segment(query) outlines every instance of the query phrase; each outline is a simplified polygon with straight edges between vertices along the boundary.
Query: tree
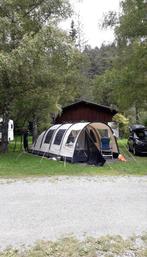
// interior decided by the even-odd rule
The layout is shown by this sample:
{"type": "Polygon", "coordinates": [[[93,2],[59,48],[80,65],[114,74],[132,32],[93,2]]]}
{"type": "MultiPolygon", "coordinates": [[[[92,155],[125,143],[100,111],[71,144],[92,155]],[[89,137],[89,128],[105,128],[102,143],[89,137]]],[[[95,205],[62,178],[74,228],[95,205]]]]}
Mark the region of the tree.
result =
{"type": "Polygon", "coordinates": [[[111,68],[112,68],[112,64],[114,59],[116,56],[117,51],[116,50],[116,46],[113,44],[109,45],[102,45],[100,48],[96,47],[93,50],[90,46],[86,46],[83,52],[87,57],[89,60],[89,68],[87,72],[88,72],[88,76],[91,78],[93,78],[97,75],[101,75],[102,74],[107,70],[111,68]]]}
{"type": "MultiPolygon", "coordinates": [[[[40,88],[49,84],[50,80],[49,74],[46,76],[44,81],[40,80],[42,79],[38,72],[43,63],[51,67],[52,58],[49,57],[55,56],[56,48],[58,44],[57,35],[54,39],[55,31],[51,29],[53,25],[59,19],[67,17],[70,13],[70,7],[68,1],[64,0],[57,0],[53,1],[45,0],[36,0],[38,1],[28,0],[21,1],[15,0],[10,1],[8,0],[2,0],[0,6],[0,112],[3,118],[2,135],[2,151],[6,153],[8,143],[7,130],[9,117],[12,110],[12,106],[14,107],[16,102],[27,94],[26,92],[35,90],[35,87],[39,86],[40,88]],[[48,77],[48,81],[46,84],[45,81],[48,77]],[[42,40],[43,36],[46,42],[42,40]],[[49,41],[50,47],[47,44],[49,41]]],[[[49,86],[54,87],[53,79],[49,86]]],[[[64,48],[66,44],[62,43],[62,47],[64,48]]],[[[43,65],[45,70],[48,68],[43,65]]]]}
{"type": "Polygon", "coordinates": [[[146,1],[140,0],[132,1],[134,0],[127,0],[122,3],[122,8],[123,12],[119,19],[119,25],[115,27],[117,43],[118,41],[119,53],[118,58],[115,65],[120,68],[121,81],[119,90],[121,93],[120,103],[127,109],[134,105],[136,112],[136,121],[140,120],[139,119],[139,112],[146,107],[147,101],[146,103],[147,87],[146,88],[147,80],[146,70],[147,64],[147,43],[146,39],[147,25],[146,15],[147,9],[147,5],[146,1]]]}
{"type": "Polygon", "coordinates": [[[71,29],[69,33],[71,38],[73,42],[75,42],[77,37],[77,29],[75,28],[75,24],[73,19],[71,22],[71,29]]]}
{"type": "Polygon", "coordinates": [[[27,55],[31,58],[31,63],[34,63],[31,74],[32,74],[32,80],[30,80],[31,86],[30,84],[29,90],[25,92],[21,98],[21,100],[18,96],[16,104],[14,102],[14,109],[17,110],[14,116],[18,117],[18,113],[21,109],[24,114],[23,116],[25,121],[30,120],[33,122],[35,128],[33,135],[33,139],[35,140],[37,133],[37,124],[45,123],[48,119],[48,125],[50,120],[50,115],[56,111],[58,104],[61,98],[69,98],[70,93],[72,97],[76,93],[71,93],[73,91],[72,86],[70,89],[69,85],[73,84],[73,80],[74,79],[70,78],[70,84],[68,85],[67,77],[69,76],[69,72],[72,68],[71,63],[73,63],[72,59],[74,54],[69,38],[63,33],[59,30],[55,29],[52,29],[52,33],[50,33],[50,37],[48,39],[47,30],[49,29],[45,29],[37,34],[33,40],[32,45],[36,44],[36,48],[34,54],[32,51],[32,47],[29,46],[24,48],[27,49],[27,55]],[[31,49],[31,54],[28,53],[31,49]],[[33,43],[35,39],[36,43],[33,43]],[[35,60],[37,54],[37,58],[35,62],[35,60]]]}
{"type": "Polygon", "coordinates": [[[93,95],[94,93],[94,100],[99,103],[103,105],[115,107],[117,107],[117,98],[113,96],[115,95],[114,91],[114,88],[117,86],[118,82],[116,79],[116,74],[115,70],[108,70],[104,73],[95,77],[94,84],[93,95]]]}
{"type": "Polygon", "coordinates": [[[147,25],[146,12],[147,14],[147,4],[146,0],[124,0],[126,1],[121,1],[122,12],[119,17],[118,24],[115,28],[115,32],[117,41],[121,44],[121,43],[126,44],[130,43],[129,44],[133,43],[136,39],[141,42],[142,41],[144,41],[146,37],[147,25]]]}
{"type": "Polygon", "coordinates": [[[78,13],[79,14],[75,14],[75,19],[71,21],[71,26],[69,34],[71,38],[72,41],[77,49],[81,52],[83,51],[85,46],[87,42],[87,39],[86,41],[85,36],[83,30],[83,24],[81,22],[80,18],[80,14],[78,13]]]}
{"type": "MultiPolygon", "coordinates": [[[[104,22],[106,26],[114,26],[115,32],[115,40],[117,44],[117,56],[113,63],[113,68],[109,73],[111,74],[109,83],[112,85],[113,99],[116,98],[117,104],[121,110],[126,111],[130,108],[134,106],[136,110],[136,122],[139,118],[139,113],[141,109],[145,109],[147,105],[146,94],[147,96],[147,75],[146,71],[147,63],[147,37],[146,39],[147,25],[146,13],[147,11],[147,2],[143,0],[127,0],[121,1],[122,11],[118,18],[110,13],[106,18],[104,22]]],[[[106,73],[100,81],[105,82],[107,71],[106,73]]]]}

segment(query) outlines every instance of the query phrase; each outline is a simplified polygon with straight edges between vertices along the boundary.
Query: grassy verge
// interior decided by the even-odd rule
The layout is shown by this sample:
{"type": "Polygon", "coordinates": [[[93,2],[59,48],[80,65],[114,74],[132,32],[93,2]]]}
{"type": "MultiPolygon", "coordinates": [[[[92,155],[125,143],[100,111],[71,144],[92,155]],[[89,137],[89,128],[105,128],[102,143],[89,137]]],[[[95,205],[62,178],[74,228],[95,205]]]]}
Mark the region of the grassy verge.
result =
{"type": "Polygon", "coordinates": [[[85,241],[80,241],[73,237],[65,238],[61,240],[54,242],[48,241],[50,242],[42,242],[44,241],[39,242],[33,247],[31,249],[25,250],[22,252],[18,250],[8,249],[0,253],[0,257],[9,257],[7,256],[16,257],[55,257],[60,257],[58,256],[67,257],[81,257],[79,256],[88,257],[128,257],[126,256],[133,257],[147,257],[147,236],[144,235],[140,237],[131,237],[128,239],[124,239],[119,236],[105,236],[95,239],[91,237],[84,240],[85,241]]]}
{"type": "Polygon", "coordinates": [[[106,163],[103,167],[89,166],[90,165],[72,164],[68,163],[64,166],[64,162],[58,161],[54,161],[43,158],[29,154],[23,152],[19,150],[20,148],[19,143],[16,148],[16,152],[12,152],[13,144],[10,145],[9,153],[0,155],[0,177],[17,177],[38,176],[42,176],[75,175],[147,175],[147,157],[134,157],[127,151],[126,146],[126,141],[122,139],[119,143],[120,149],[122,154],[126,156],[127,162],[115,161],[110,163],[106,163]]]}

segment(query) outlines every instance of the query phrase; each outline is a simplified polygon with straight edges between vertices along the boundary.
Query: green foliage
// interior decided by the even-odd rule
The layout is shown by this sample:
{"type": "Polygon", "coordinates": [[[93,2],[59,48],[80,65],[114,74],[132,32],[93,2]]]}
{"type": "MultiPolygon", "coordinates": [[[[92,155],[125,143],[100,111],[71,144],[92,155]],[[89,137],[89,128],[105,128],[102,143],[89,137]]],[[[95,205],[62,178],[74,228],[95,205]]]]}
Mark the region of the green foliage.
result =
{"type": "Polygon", "coordinates": [[[125,116],[120,113],[118,113],[113,117],[113,121],[119,122],[118,123],[122,126],[127,126],[129,122],[129,121],[125,116]]]}
{"type": "Polygon", "coordinates": [[[115,30],[115,38],[117,45],[117,54],[113,62],[112,68],[110,71],[106,71],[104,75],[96,77],[96,92],[102,94],[103,98],[106,94],[106,102],[108,103],[112,102],[117,105],[120,111],[127,111],[132,107],[136,109],[136,113],[135,117],[137,122],[139,121],[139,113],[146,108],[147,101],[146,97],[147,93],[147,77],[146,73],[147,61],[147,40],[146,42],[147,22],[146,15],[147,9],[147,5],[146,1],[140,0],[126,0],[121,2],[122,10],[118,18],[111,13],[107,15],[105,20],[103,26],[114,26],[115,30]],[[109,95],[107,97],[106,91],[109,95]]]}
{"type": "Polygon", "coordinates": [[[119,80],[119,84],[117,88],[116,87],[116,92],[118,99],[120,103],[120,107],[123,107],[124,109],[128,109],[133,106],[135,106],[139,108],[140,109],[145,107],[146,103],[147,87],[146,88],[147,80],[146,71],[147,61],[146,56],[147,58],[147,47],[145,43],[140,43],[136,41],[130,46],[128,46],[123,49],[124,50],[120,52],[120,55],[116,61],[115,65],[116,73],[116,80],[119,80]],[[119,68],[119,73],[117,74],[118,68],[117,70],[117,65],[119,68]]]}
{"type": "Polygon", "coordinates": [[[101,48],[95,47],[93,50],[90,46],[86,46],[84,52],[83,50],[83,54],[85,54],[89,60],[89,66],[87,72],[87,73],[90,78],[94,78],[96,75],[100,75],[104,73],[104,72],[112,67],[112,63],[116,55],[116,48],[114,44],[110,44],[112,45],[102,45],[101,48]]]}
{"type": "Polygon", "coordinates": [[[142,111],[140,114],[140,123],[147,127],[147,111],[142,111]]]}
{"type": "MultiPolygon", "coordinates": [[[[104,99],[109,103],[107,100],[106,95],[103,95],[101,86],[99,89],[99,83],[97,83],[98,76],[96,75],[100,75],[104,73],[107,69],[112,67],[112,63],[114,58],[115,58],[116,52],[116,48],[113,44],[108,46],[102,45],[102,47],[100,48],[96,47],[93,49],[89,46],[87,45],[83,51],[84,52],[77,52],[77,54],[78,58],[77,58],[75,63],[72,67],[72,70],[77,68],[76,73],[77,88],[76,91],[77,93],[75,98],[78,99],[83,99],[93,101],[104,104],[104,99]]],[[[75,77],[74,72],[75,74],[75,70],[73,73],[73,77],[75,77]]]]}
{"type": "Polygon", "coordinates": [[[73,19],[71,22],[71,29],[69,33],[71,38],[74,43],[77,37],[77,29],[75,28],[75,24],[73,19]]]}
{"type": "Polygon", "coordinates": [[[1,0],[0,11],[0,48],[4,51],[10,51],[15,48],[19,46],[22,39],[25,35],[31,34],[32,36],[37,33],[45,26],[50,23],[58,20],[62,18],[67,18],[70,13],[70,9],[69,2],[65,0],[53,0],[55,1],[46,0],[38,1],[40,0],[33,1],[35,0],[25,0],[21,1],[17,0],[1,0]]]}
{"type": "Polygon", "coordinates": [[[115,92],[116,88],[118,85],[119,81],[117,80],[116,79],[116,73],[114,69],[112,70],[107,70],[104,74],[95,77],[94,86],[95,84],[94,91],[94,96],[95,101],[96,101],[101,104],[111,106],[116,106],[118,102],[117,103],[117,99],[115,96],[115,92]]]}
{"type": "Polygon", "coordinates": [[[147,2],[144,0],[124,0],[126,1],[121,1],[122,12],[119,18],[119,23],[116,27],[115,29],[117,38],[119,42],[127,43],[128,41],[132,43],[134,40],[139,39],[139,41],[145,39],[144,37],[146,37],[147,25],[146,12],[147,14],[147,2]]]}
{"type": "Polygon", "coordinates": [[[123,114],[119,113],[118,113],[113,117],[113,121],[117,122],[119,125],[120,135],[125,136],[123,137],[127,136],[128,132],[129,119],[126,118],[123,114]]]}
{"type": "MultiPolygon", "coordinates": [[[[68,69],[72,62],[73,56],[73,51],[67,37],[62,33],[56,29],[47,28],[42,31],[35,36],[33,40],[34,40],[38,50],[34,49],[35,52],[31,51],[29,58],[33,64],[32,71],[32,79],[28,82],[30,87],[25,90],[21,96],[17,98],[14,104],[15,115],[15,119],[19,119],[20,109],[23,116],[24,120],[31,120],[35,115],[40,125],[44,121],[49,119],[50,113],[54,113],[57,109],[57,104],[60,99],[65,95],[65,90],[70,91],[70,88],[67,88],[67,78],[69,75],[68,69]]],[[[70,77],[70,83],[72,83],[72,79],[70,77]]],[[[26,44],[24,49],[27,49],[26,44]]],[[[33,41],[32,46],[35,45],[33,41]]],[[[27,54],[27,56],[29,52],[29,48],[27,54]]],[[[25,73],[26,77],[28,75],[25,73]]]]}
{"type": "MultiPolygon", "coordinates": [[[[71,12],[70,6],[68,0],[54,0],[56,1],[44,0],[40,1],[26,0],[22,1],[14,0],[2,0],[0,7],[0,115],[7,116],[3,123],[6,123],[10,116],[16,121],[17,120],[21,126],[25,124],[27,119],[34,120],[41,123],[45,118],[49,118],[50,113],[56,111],[59,98],[65,94],[63,92],[71,90],[67,88],[66,80],[68,69],[71,65],[73,57],[73,48],[70,39],[62,32],[57,28],[57,24],[62,18],[66,18],[71,12]]],[[[8,131],[3,129],[3,138],[5,138],[5,145],[7,145],[7,135],[4,136],[8,131]]]]}
{"type": "Polygon", "coordinates": [[[109,11],[109,12],[104,14],[103,22],[100,24],[99,24],[102,30],[103,29],[107,29],[108,27],[112,28],[116,26],[118,22],[118,20],[117,13],[113,11],[109,11]]]}
{"type": "MultiPolygon", "coordinates": [[[[147,80],[146,72],[147,62],[147,48],[146,39],[147,23],[146,16],[147,6],[146,1],[140,0],[126,0],[122,2],[122,14],[120,15],[119,22],[115,29],[116,34],[116,38],[118,42],[119,50],[117,59],[115,65],[116,71],[119,68],[120,85],[118,89],[122,98],[119,99],[122,106],[128,109],[132,106],[136,107],[138,111],[143,108],[145,108],[146,103],[147,87],[146,88],[147,80]]],[[[117,96],[119,95],[117,91],[117,96]]]]}

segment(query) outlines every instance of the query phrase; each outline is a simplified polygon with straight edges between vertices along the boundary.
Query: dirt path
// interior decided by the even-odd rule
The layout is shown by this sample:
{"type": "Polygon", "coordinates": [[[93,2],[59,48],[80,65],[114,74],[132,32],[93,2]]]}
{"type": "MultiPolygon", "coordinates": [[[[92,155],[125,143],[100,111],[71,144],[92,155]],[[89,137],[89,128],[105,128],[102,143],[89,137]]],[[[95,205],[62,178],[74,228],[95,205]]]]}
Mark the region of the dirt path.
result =
{"type": "Polygon", "coordinates": [[[140,234],[147,231],[147,177],[61,177],[57,178],[47,178],[10,181],[12,180],[0,180],[0,247],[4,248],[10,245],[17,246],[33,244],[37,240],[43,239],[46,240],[59,238],[68,235],[72,233],[79,237],[83,237],[84,235],[99,236],[108,234],[113,235],[118,234],[125,237],[135,234],[140,234]]]}

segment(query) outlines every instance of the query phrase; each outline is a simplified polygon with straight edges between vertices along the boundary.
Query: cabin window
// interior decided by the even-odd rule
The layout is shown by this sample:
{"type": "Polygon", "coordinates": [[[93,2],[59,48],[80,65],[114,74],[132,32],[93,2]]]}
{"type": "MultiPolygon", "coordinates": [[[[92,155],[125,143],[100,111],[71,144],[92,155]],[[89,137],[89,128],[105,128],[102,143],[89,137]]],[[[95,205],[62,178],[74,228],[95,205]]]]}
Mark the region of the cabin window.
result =
{"type": "Polygon", "coordinates": [[[73,145],[76,139],[79,132],[79,130],[72,130],[69,135],[67,139],[66,145],[71,146],[69,145],[73,145]]]}
{"type": "Polygon", "coordinates": [[[49,130],[46,136],[44,143],[45,143],[49,144],[51,140],[53,134],[55,130],[51,129],[52,130],[49,130]]]}
{"type": "Polygon", "coordinates": [[[63,137],[66,130],[65,129],[61,129],[57,132],[54,142],[55,145],[60,145],[63,137]]]}

